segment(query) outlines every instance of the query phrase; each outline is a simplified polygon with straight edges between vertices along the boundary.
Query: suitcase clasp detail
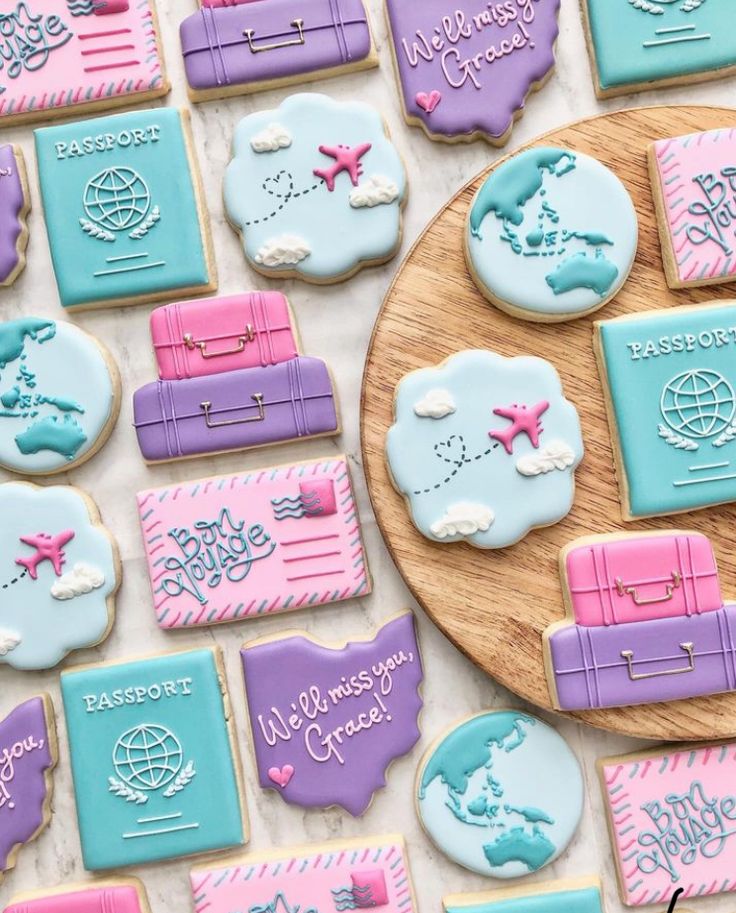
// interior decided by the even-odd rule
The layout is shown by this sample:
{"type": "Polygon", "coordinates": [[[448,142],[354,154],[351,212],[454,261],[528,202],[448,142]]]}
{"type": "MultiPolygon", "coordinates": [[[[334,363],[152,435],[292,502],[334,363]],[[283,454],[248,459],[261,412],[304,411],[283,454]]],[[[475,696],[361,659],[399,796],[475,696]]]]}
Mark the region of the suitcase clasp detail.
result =
{"type": "Polygon", "coordinates": [[[633,681],[687,673],[695,671],[694,643],[690,642],[679,643],[679,647],[688,655],[688,666],[676,669],[669,669],[648,673],[634,673],[634,653],[630,650],[621,651],[621,656],[627,661],[629,678],[633,681]]]}
{"type": "Polygon", "coordinates": [[[200,404],[204,412],[207,427],[212,429],[221,427],[265,421],[266,416],[262,393],[255,393],[250,398],[257,403],[259,415],[245,418],[212,422],[210,412],[213,404],[209,401],[205,401],[200,404]]]}
{"type": "Polygon", "coordinates": [[[673,581],[667,584],[664,595],[649,598],[639,597],[637,587],[633,586],[625,586],[620,577],[615,580],[617,592],[620,597],[630,596],[635,604],[639,606],[651,605],[672,600],[674,596],[674,590],[681,586],[682,578],[679,572],[673,571],[671,575],[673,581]]]}
{"type": "Polygon", "coordinates": [[[239,337],[236,346],[230,349],[213,352],[207,352],[207,341],[196,342],[190,332],[184,335],[183,340],[187,348],[191,350],[198,348],[203,359],[207,359],[234,354],[238,354],[244,351],[245,345],[255,340],[255,332],[252,324],[246,324],[245,330],[244,334],[239,337]]]}
{"type": "Polygon", "coordinates": [[[304,20],[299,18],[292,21],[291,25],[298,30],[299,34],[297,38],[287,40],[283,42],[264,45],[258,47],[254,45],[255,37],[255,30],[250,28],[243,31],[243,35],[248,41],[250,49],[253,54],[293,46],[304,45],[306,42],[304,31],[304,20]]]}

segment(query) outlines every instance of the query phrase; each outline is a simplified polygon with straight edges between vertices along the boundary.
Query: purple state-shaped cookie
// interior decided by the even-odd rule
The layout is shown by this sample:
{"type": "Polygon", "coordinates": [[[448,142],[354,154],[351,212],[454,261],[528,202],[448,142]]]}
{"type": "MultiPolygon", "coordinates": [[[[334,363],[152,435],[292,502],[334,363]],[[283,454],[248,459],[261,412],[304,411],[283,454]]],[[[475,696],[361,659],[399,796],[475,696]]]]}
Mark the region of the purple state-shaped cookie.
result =
{"type": "Polygon", "coordinates": [[[21,151],[12,145],[0,145],[0,287],[12,284],[22,270],[25,263],[23,255],[27,241],[27,231],[25,219],[28,209],[24,186],[24,165],[21,151]]]}
{"type": "Polygon", "coordinates": [[[306,807],[340,806],[356,817],[367,810],[374,793],[385,785],[385,771],[392,761],[408,753],[419,739],[418,717],[423,703],[419,693],[423,672],[412,611],[406,611],[384,624],[373,639],[352,641],[339,648],[324,646],[299,633],[252,642],[241,650],[255,753],[261,787],[277,790],[288,803],[306,807]]]}
{"type": "Polygon", "coordinates": [[[470,141],[483,137],[496,146],[505,144],[530,92],[540,87],[554,66],[554,47],[558,32],[559,0],[511,0],[482,3],[477,0],[423,0],[415,3],[405,0],[386,0],[396,66],[402,89],[404,111],[408,121],[424,128],[431,138],[470,141]]]}

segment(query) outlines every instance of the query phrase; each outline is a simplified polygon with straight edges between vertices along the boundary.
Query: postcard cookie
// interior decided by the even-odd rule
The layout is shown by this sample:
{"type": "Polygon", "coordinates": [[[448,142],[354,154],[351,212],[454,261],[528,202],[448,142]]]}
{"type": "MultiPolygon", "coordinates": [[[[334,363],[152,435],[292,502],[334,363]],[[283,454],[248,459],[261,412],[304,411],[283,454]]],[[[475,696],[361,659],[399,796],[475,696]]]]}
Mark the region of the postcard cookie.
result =
{"type": "Polygon", "coordinates": [[[736,378],[733,367],[733,354],[736,343],[736,303],[720,302],[714,304],[668,308],[596,323],[595,347],[605,391],[617,473],[625,519],[671,514],[736,501],[736,378]]]}
{"type": "Polygon", "coordinates": [[[453,861],[477,873],[494,878],[515,878],[538,870],[558,857],[571,841],[581,817],[584,791],[580,765],[568,745],[555,730],[536,717],[515,710],[494,710],[475,715],[451,727],[429,749],[418,768],[416,786],[417,809],[422,826],[435,844],[453,861]]]}
{"type": "Polygon", "coordinates": [[[169,91],[159,41],[154,0],[0,0],[0,127],[18,122],[37,121],[126,105],[163,96],[169,91]]]}
{"type": "Polygon", "coordinates": [[[47,826],[51,817],[51,801],[53,790],[52,772],[57,762],[57,745],[53,706],[48,695],[43,694],[25,701],[0,720],[0,883],[4,874],[15,866],[18,854],[24,846],[36,838],[47,826]]]}
{"type": "Polygon", "coordinates": [[[65,884],[55,888],[40,889],[14,896],[2,913],[151,913],[144,885],[136,878],[115,878],[77,884],[65,884]]]}
{"type": "Polygon", "coordinates": [[[405,116],[409,123],[423,128],[431,139],[451,141],[470,141],[482,138],[495,145],[504,145],[510,137],[514,122],[522,115],[528,95],[542,86],[554,68],[554,48],[558,33],[559,0],[513,0],[479,4],[467,1],[427,0],[421,3],[407,3],[402,0],[386,0],[394,60],[400,85],[405,116]]]}
{"type": "Polygon", "coordinates": [[[216,289],[216,276],[209,232],[187,112],[173,108],[162,108],[121,114],[35,130],[41,197],[61,305],[73,309],[143,303],[167,297],[192,295],[216,289]]]}
{"type": "Polygon", "coordinates": [[[413,523],[425,537],[437,542],[467,542],[480,548],[504,548],[520,540],[533,528],[557,523],[571,510],[574,494],[574,473],[584,454],[579,418],[574,406],[565,398],[557,372],[549,362],[533,357],[506,358],[490,351],[470,350],[457,353],[439,365],[410,373],[397,386],[394,403],[394,423],[387,433],[386,455],[392,481],[407,502],[413,523]]]}
{"type": "Polygon", "coordinates": [[[663,259],[668,285],[674,289],[719,284],[736,280],[736,128],[725,128],[717,130],[660,140],[649,147],[649,166],[662,246],[663,259]]]}
{"type": "Polygon", "coordinates": [[[61,680],[84,865],[90,872],[193,855],[240,845],[247,841],[247,826],[240,770],[221,654],[215,647],[156,655],[148,658],[80,667],[62,673],[61,680]]]}
{"type": "Polygon", "coordinates": [[[19,146],[7,145],[0,145],[0,288],[12,285],[25,267],[25,251],[28,240],[28,231],[26,218],[30,210],[30,197],[23,154],[19,146]]]}
{"type": "Polygon", "coordinates": [[[252,735],[261,787],[278,791],[287,803],[310,807],[339,805],[355,817],[366,812],[375,792],[386,784],[385,773],[392,761],[409,752],[419,739],[418,717],[423,703],[419,693],[423,675],[413,613],[407,610],[384,624],[373,638],[356,639],[341,645],[322,644],[305,633],[289,632],[249,642],[241,650],[252,735]]]}
{"type": "Polygon", "coordinates": [[[286,99],[279,108],[246,116],[235,129],[232,160],[224,178],[224,201],[228,219],[242,237],[246,258],[252,267],[270,278],[297,278],[316,283],[329,283],[349,278],[363,266],[384,263],[397,253],[402,233],[402,210],[407,194],[406,172],[379,113],[367,104],[337,101],[320,94],[297,94],[286,99]]]}
{"type": "Polygon", "coordinates": [[[105,639],[112,625],[114,614],[114,598],[120,582],[120,562],[114,540],[102,525],[97,508],[89,497],[75,488],[63,486],[38,487],[29,483],[11,482],[0,485],[0,514],[3,518],[0,537],[0,662],[22,670],[38,670],[54,667],[72,650],[95,645],[105,639]]]}
{"type": "Polygon", "coordinates": [[[557,148],[534,147],[511,157],[492,171],[476,195],[471,206],[465,238],[465,251],[471,273],[482,292],[490,301],[513,316],[536,321],[562,321],[580,317],[600,308],[618,293],[630,273],[637,250],[638,222],[633,203],[623,184],[608,168],[585,154],[557,148]]]}
{"type": "Polygon", "coordinates": [[[0,467],[26,475],[49,475],[74,468],[93,456],[109,437],[117,419],[120,406],[120,382],[118,370],[109,353],[100,342],[72,324],[38,317],[25,317],[0,323],[0,467]]]}
{"type": "Polygon", "coordinates": [[[450,895],[443,898],[444,913],[604,913],[601,884],[598,878],[593,877],[571,878],[485,892],[450,895]]]}

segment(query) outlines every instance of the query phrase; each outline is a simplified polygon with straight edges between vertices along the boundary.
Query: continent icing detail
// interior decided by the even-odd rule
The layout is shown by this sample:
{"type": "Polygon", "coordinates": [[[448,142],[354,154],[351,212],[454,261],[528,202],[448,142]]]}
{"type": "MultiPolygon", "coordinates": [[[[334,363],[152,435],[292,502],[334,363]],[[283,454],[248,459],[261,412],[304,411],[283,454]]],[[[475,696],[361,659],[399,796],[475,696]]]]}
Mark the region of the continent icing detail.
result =
{"type": "Polygon", "coordinates": [[[62,672],[61,687],[65,709],[84,865],[91,871],[187,856],[242,844],[246,840],[238,769],[234,757],[226,686],[221,656],[218,649],[198,649],[62,672]]]}
{"type": "Polygon", "coordinates": [[[418,692],[423,676],[413,614],[407,611],[384,624],[372,639],[351,641],[340,647],[322,645],[297,632],[246,644],[241,651],[254,747],[261,787],[277,789],[287,803],[310,807],[339,805],[355,816],[365,813],[375,792],[385,785],[386,768],[394,760],[409,752],[419,739],[418,716],[423,702],[418,692]]]}
{"type": "Polygon", "coordinates": [[[513,878],[538,870],[561,854],[573,836],[582,813],[583,785],[580,767],[568,745],[556,731],[537,718],[519,711],[487,711],[464,721],[444,734],[426,754],[417,772],[417,805],[422,826],[438,847],[454,861],[480,874],[500,878],[513,878]]]}
{"type": "Polygon", "coordinates": [[[113,881],[107,878],[102,885],[90,884],[66,885],[32,897],[22,896],[14,900],[5,908],[4,913],[146,913],[148,906],[145,890],[141,882],[136,879],[123,879],[117,878],[113,881]]]}
{"type": "Polygon", "coordinates": [[[637,251],[638,222],[631,198],[618,177],[596,160],[583,154],[555,148],[535,147],[515,155],[493,171],[480,188],[471,207],[465,244],[470,269],[484,294],[500,307],[518,316],[541,320],[566,320],[597,310],[617,293],[627,279],[637,251]]]}
{"type": "Polygon", "coordinates": [[[466,0],[450,4],[445,0],[429,0],[420,4],[408,4],[398,0],[386,0],[394,56],[402,92],[404,111],[409,122],[422,126],[431,138],[455,138],[472,140],[482,136],[495,145],[503,145],[510,135],[514,120],[523,111],[528,95],[542,84],[554,66],[554,47],[558,32],[559,0],[518,0],[485,3],[482,8],[466,0]]]}
{"type": "Polygon", "coordinates": [[[541,885],[532,885],[495,892],[491,891],[480,894],[457,894],[443,898],[444,913],[604,913],[600,881],[596,878],[577,879],[573,881],[563,880],[548,882],[541,885]]]}
{"type": "Polygon", "coordinates": [[[27,317],[0,324],[0,464],[9,470],[29,474],[47,474],[65,470],[82,462],[107,438],[117,418],[120,403],[115,390],[119,382],[117,371],[108,354],[97,341],[73,325],[34,317],[27,317]]]}
{"type": "Polygon", "coordinates": [[[574,472],[584,453],[577,411],[564,397],[559,378],[552,365],[540,359],[524,357],[509,359],[488,351],[472,350],[457,353],[438,366],[410,373],[398,384],[394,406],[395,420],[387,435],[386,454],[393,483],[407,500],[413,522],[424,536],[437,541],[454,542],[464,540],[482,548],[503,548],[520,540],[533,528],[558,522],[571,510],[574,492],[574,472]],[[529,458],[550,460],[556,454],[555,472],[529,471],[529,458]]]}
{"type": "Polygon", "coordinates": [[[232,159],[224,179],[225,206],[230,223],[242,236],[247,260],[266,275],[277,277],[297,276],[308,281],[327,282],[346,278],[363,265],[384,262],[395,254],[401,238],[402,211],[407,191],[405,172],[399,155],[387,135],[380,115],[366,104],[337,102],[318,93],[289,96],[278,109],[247,116],[235,128],[232,159]],[[276,123],[292,139],[288,145],[269,152],[255,151],[261,146],[264,134],[276,123]]]}
{"type": "Polygon", "coordinates": [[[8,145],[0,145],[0,287],[12,284],[23,269],[25,262],[24,253],[28,238],[26,219],[31,204],[26,195],[26,176],[23,154],[19,147],[8,145]]]}
{"type": "Polygon", "coordinates": [[[55,725],[52,705],[48,697],[43,695],[31,699],[18,706],[0,722],[0,882],[4,873],[13,868],[20,848],[38,836],[47,825],[50,817],[50,805],[53,788],[52,773],[57,761],[55,725]]]}

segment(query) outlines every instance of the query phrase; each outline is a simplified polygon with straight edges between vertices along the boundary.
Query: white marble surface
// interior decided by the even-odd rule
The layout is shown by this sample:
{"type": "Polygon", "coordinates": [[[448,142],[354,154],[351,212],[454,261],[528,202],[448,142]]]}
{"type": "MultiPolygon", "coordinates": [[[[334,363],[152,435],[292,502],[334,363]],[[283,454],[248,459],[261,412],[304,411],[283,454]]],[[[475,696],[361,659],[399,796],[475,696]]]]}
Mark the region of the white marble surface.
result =
{"type": "MultiPolygon", "coordinates": [[[[417,823],[412,800],[413,775],[422,750],[443,727],[464,714],[494,706],[518,706],[520,702],[478,671],[419,613],[426,674],[422,745],[392,768],[389,783],[363,818],[356,821],[340,811],[300,811],[257,789],[253,758],[247,744],[243,691],[238,668],[238,648],[245,639],[297,625],[326,638],[361,634],[411,600],[389,557],[372,518],[361,467],[359,443],[359,394],[363,358],[379,304],[399,262],[365,272],[347,284],[322,290],[290,282],[284,287],[294,306],[307,354],[325,357],[334,369],[342,405],[345,432],[339,441],[310,442],[259,452],[146,468],[139,455],[131,425],[132,390],[156,377],[148,330],[149,307],[80,314],[78,324],[105,340],[123,369],[123,405],[120,420],[108,444],[91,462],[62,478],[91,492],[118,538],[125,568],[115,628],[104,646],[75,656],[77,661],[94,661],[190,645],[218,643],[224,649],[244,764],[252,826],[251,850],[400,829],[408,839],[419,907],[423,912],[438,911],[443,893],[494,888],[500,883],[470,875],[444,858],[423,835],[417,823]],[[166,634],[155,627],[133,496],[142,487],[339,452],[347,451],[353,468],[375,588],[371,597],[335,607],[190,633],[166,634]]],[[[411,185],[402,252],[406,251],[435,212],[466,181],[500,153],[481,143],[450,147],[432,142],[402,122],[380,0],[370,0],[381,60],[381,69],[315,84],[315,88],[342,99],[359,98],[379,106],[406,161],[411,185]]],[[[530,101],[527,113],[514,131],[511,146],[571,120],[629,105],[683,102],[728,104],[734,98],[735,80],[599,103],[594,97],[577,0],[563,0],[557,71],[545,89],[530,101]]],[[[211,213],[222,294],[268,284],[247,268],[236,237],[224,220],[220,189],[233,127],[242,115],[276,105],[285,92],[274,92],[193,108],[193,127],[211,213]]],[[[631,741],[567,723],[560,727],[583,763],[588,787],[582,826],[568,850],[557,862],[527,881],[600,872],[610,912],[620,909],[594,764],[596,757],[636,747],[631,741]]],[[[0,888],[0,909],[15,892],[87,878],[81,864],[65,733],[62,723],[52,826],[21,854],[18,865],[0,888]]],[[[28,162],[34,205],[27,269],[12,291],[0,291],[0,316],[5,319],[30,313],[61,317],[38,200],[31,128],[3,130],[2,140],[21,144],[28,162]]],[[[191,910],[186,861],[141,868],[154,913],[191,910]]],[[[177,35],[179,21],[194,9],[194,0],[159,0],[160,21],[173,91],[166,104],[187,104],[177,35]]],[[[59,711],[58,673],[24,675],[4,667],[0,669],[0,713],[34,692],[49,690],[59,711]]],[[[729,909],[733,901],[726,897],[696,902],[704,912],[729,909]]]]}

